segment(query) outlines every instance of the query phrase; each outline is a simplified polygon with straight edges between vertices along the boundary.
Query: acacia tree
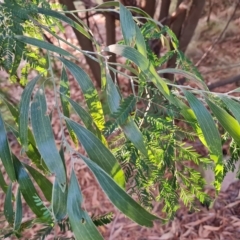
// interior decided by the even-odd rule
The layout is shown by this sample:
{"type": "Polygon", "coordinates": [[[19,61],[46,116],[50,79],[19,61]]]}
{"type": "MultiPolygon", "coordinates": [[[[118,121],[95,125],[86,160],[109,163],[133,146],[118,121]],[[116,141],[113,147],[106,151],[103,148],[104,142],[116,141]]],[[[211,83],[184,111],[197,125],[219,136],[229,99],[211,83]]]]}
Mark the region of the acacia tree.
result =
{"type": "Polygon", "coordinates": [[[237,98],[231,95],[234,91],[224,94],[218,94],[210,92],[198,72],[179,49],[179,42],[168,26],[160,26],[140,9],[127,7],[117,2],[106,2],[95,8],[96,12],[119,12],[123,39],[118,43],[106,46],[102,50],[87,26],[68,17],[69,12],[52,10],[50,5],[44,0],[25,1],[21,0],[8,0],[0,4],[1,28],[0,66],[8,72],[11,79],[15,81],[17,69],[21,72],[20,80],[25,87],[19,104],[14,105],[5,97],[1,98],[12,117],[12,121],[0,114],[0,155],[1,163],[6,173],[0,172],[0,186],[5,195],[3,214],[9,226],[1,230],[2,237],[14,235],[21,239],[23,231],[38,223],[43,227],[36,233],[36,238],[48,235],[58,226],[61,231],[71,230],[76,239],[103,239],[96,226],[109,223],[113,218],[111,213],[94,218],[89,217],[87,209],[82,209],[83,197],[74,166],[81,160],[91,171],[109,199],[122,213],[140,225],[151,227],[154,220],[162,219],[150,213],[145,208],[151,209],[153,200],[162,202],[166,218],[174,215],[179,206],[179,198],[189,207],[194,207],[193,203],[196,197],[202,203],[209,200],[203,190],[204,182],[199,172],[187,165],[186,161],[193,161],[197,164],[210,165],[215,171],[215,186],[218,191],[222,180],[228,170],[232,168],[239,154],[240,134],[239,102],[237,98]],[[77,57],[59,46],[61,41],[77,52],[97,62],[101,71],[102,90],[98,92],[89,76],[79,65],[77,57]],[[73,45],[56,33],[57,28],[62,29],[61,22],[69,24],[93,43],[96,51],[92,52],[85,51],[73,45]],[[55,107],[61,135],[60,146],[56,145],[51,123],[51,110],[46,98],[46,89],[51,90],[54,96],[55,107]],[[167,35],[173,48],[160,58],[156,57],[147,44],[153,40],[167,35]],[[198,88],[173,84],[160,77],[163,73],[181,74],[195,82],[198,88]],[[120,74],[129,80],[133,86],[131,94],[124,98],[118,87],[111,77],[111,72],[113,76],[120,74]],[[77,103],[70,94],[68,74],[72,75],[81,89],[85,102],[77,103]],[[209,152],[208,157],[203,157],[196,153],[194,149],[184,144],[186,139],[192,140],[199,139],[209,152]],[[7,137],[8,132],[12,132],[22,149],[20,156],[14,155],[7,137]],[[222,143],[231,139],[232,157],[227,163],[223,162],[222,143]],[[168,68],[157,71],[156,67],[165,63],[176,53],[179,69],[168,68]],[[108,54],[116,54],[126,58],[126,62],[116,64],[109,62],[108,54]],[[23,210],[22,199],[32,212],[31,218],[23,222],[22,217],[23,210]],[[53,67],[56,60],[62,64],[60,80],[55,74],[53,67]],[[77,145],[79,141],[85,150],[86,156],[77,151],[70,142],[77,145]],[[50,43],[44,38],[47,33],[57,40],[55,45],[50,43]],[[71,156],[71,165],[66,165],[65,158],[67,154],[71,156]],[[139,14],[148,19],[144,23],[137,18],[139,14]],[[31,70],[37,74],[32,80],[28,78],[31,70]],[[186,122],[183,127],[176,125],[176,120],[186,122]],[[73,120],[72,113],[77,114],[79,120],[73,120]],[[104,95],[105,102],[100,102],[100,95],[104,95]],[[132,199],[133,194],[138,196],[138,202],[132,199]],[[49,174],[53,176],[54,182],[48,180],[49,174]],[[137,93],[134,87],[135,82],[139,87],[137,93]],[[153,195],[153,189],[158,190],[157,194],[153,195]],[[109,140],[113,134],[114,141],[109,140]],[[126,182],[130,188],[126,189],[126,182]],[[39,191],[34,187],[38,185],[39,191]],[[219,123],[223,126],[218,128],[219,123]]]}

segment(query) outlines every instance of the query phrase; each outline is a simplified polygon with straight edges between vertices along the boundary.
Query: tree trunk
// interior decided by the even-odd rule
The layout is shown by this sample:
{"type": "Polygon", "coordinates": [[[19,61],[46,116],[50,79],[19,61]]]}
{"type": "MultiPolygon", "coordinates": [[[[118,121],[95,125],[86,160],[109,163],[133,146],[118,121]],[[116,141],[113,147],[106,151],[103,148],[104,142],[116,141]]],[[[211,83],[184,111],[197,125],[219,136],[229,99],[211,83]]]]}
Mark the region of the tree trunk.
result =
{"type": "Polygon", "coordinates": [[[193,0],[191,7],[189,11],[189,14],[185,22],[183,31],[182,32],[180,42],[180,51],[181,49],[184,53],[186,49],[191,40],[201,15],[203,9],[205,4],[205,0],[193,0]]]}
{"type": "Polygon", "coordinates": [[[143,10],[147,13],[148,13],[153,19],[154,15],[156,8],[156,0],[145,0],[143,7],[143,10]]]}
{"type": "Polygon", "coordinates": [[[163,24],[169,25],[167,23],[167,19],[169,15],[169,10],[171,1],[167,0],[162,0],[161,3],[160,10],[160,14],[158,20],[160,22],[163,24]]]}
{"type": "MultiPolygon", "coordinates": [[[[194,33],[196,27],[201,16],[201,13],[203,9],[205,4],[205,0],[191,0],[193,1],[188,0],[182,1],[184,0],[178,0],[177,7],[175,13],[173,13],[171,22],[172,20],[171,28],[179,40],[179,49],[184,52],[187,48],[188,44],[189,44],[194,33]]],[[[173,58],[168,61],[167,67],[170,68],[174,68],[175,66],[176,60],[176,56],[173,57],[173,58]]],[[[166,74],[165,77],[170,80],[173,80],[173,75],[171,74],[166,74]]]]}
{"type": "MultiPolygon", "coordinates": [[[[94,49],[91,40],[86,37],[78,31],[77,30],[73,28],[73,30],[79,43],[79,44],[83,50],[94,52],[94,49]]],[[[87,64],[88,64],[90,68],[97,83],[98,87],[101,87],[101,78],[100,67],[98,63],[91,59],[85,56],[87,64]]],[[[68,10],[76,10],[72,0],[59,0],[60,3],[66,6],[68,10]]],[[[75,20],[74,16],[70,14],[66,14],[68,17],[75,21],[75,20]]]]}
{"type": "MultiPolygon", "coordinates": [[[[109,13],[105,13],[105,17],[106,37],[106,46],[117,43],[116,42],[116,36],[115,27],[116,29],[115,22],[115,16],[113,14],[109,13]]],[[[114,54],[113,53],[109,59],[110,62],[116,62],[116,55],[114,54]]],[[[110,1],[112,0],[104,0],[104,2],[110,1]]]]}

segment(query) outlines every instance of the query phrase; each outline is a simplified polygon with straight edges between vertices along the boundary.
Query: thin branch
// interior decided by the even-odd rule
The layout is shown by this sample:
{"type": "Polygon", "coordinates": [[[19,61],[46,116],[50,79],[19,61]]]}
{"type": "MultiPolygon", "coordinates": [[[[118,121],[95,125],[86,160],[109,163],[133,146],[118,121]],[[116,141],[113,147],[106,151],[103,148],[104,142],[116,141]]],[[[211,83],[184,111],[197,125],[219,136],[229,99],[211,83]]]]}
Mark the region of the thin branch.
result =
{"type": "Polygon", "coordinates": [[[227,29],[235,14],[239,5],[240,1],[237,2],[239,3],[237,3],[233,12],[226,25],[219,36],[208,49],[207,51],[195,65],[197,68],[201,63],[209,54],[213,49],[215,46],[221,39],[227,29]]]}

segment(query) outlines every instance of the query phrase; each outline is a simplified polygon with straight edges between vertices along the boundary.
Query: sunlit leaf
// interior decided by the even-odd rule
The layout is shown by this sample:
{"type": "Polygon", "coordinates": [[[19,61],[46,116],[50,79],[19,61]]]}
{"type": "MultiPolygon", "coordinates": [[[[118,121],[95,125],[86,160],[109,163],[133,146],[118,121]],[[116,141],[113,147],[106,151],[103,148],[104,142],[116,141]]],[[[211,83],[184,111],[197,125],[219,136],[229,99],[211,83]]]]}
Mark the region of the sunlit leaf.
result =
{"type": "Polygon", "coordinates": [[[197,118],[200,128],[201,128],[208,147],[211,153],[212,154],[218,157],[221,162],[222,160],[222,147],[220,135],[211,115],[204,105],[191,93],[187,91],[184,90],[184,93],[188,101],[191,108],[194,112],[197,118]]]}
{"type": "Polygon", "coordinates": [[[240,125],[238,121],[236,120],[229,114],[223,109],[218,106],[213,102],[209,99],[207,99],[207,102],[210,108],[218,120],[219,122],[223,127],[230,135],[236,142],[240,147],[240,125]]]}
{"type": "Polygon", "coordinates": [[[146,57],[145,57],[139,52],[135,49],[131,47],[122,45],[114,44],[115,45],[111,45],[106,48],[105,47],[105,51],[109,51],[127,58],[128,59],[135,63],[140,69],[158,88],[165,97],[170,100],[171,99],[170,92],[167,85],[163,80],[157,73],[153,66],[146,57]]]}
{"type": "Polygon", "coordinates": [[[236,119],[239,123],[240,125],[240,113],[239,108],[240,110],[240,106],[239,102],[236,101],[225,96],[221,96],[221,98],[228,108],[232,113],[236,119]]]}
{"type": "Polygon", "coordinates": [[[104,118],[102,106],[98,96],[98,92],[94,86],[92,81],[86,73],[78,66],[74,63],[63,58],[59,58],[65,65],[76,79],[81,89],[86,100],[87,105],[94,121],[97,126],[100,130],[103,130],[105,121],[104,118]]]}

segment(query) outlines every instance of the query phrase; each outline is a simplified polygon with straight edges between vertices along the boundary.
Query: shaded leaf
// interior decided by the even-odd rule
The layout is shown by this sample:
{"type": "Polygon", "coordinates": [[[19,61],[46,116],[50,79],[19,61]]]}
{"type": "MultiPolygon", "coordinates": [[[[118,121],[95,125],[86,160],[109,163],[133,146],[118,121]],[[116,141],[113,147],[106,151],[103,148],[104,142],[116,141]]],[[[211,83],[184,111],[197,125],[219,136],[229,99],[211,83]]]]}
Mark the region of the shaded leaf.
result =
{"type": "MultiPolygon", "coordinates": [[[[67,201],[68,191],[68,187],[66,187],[66,189],[63,193],[56,181],[55,179],[53,186],[52,197],[52,210],[56,220],[59,221],[60,221],[66,216],[67,212],[67,201]]],[[[60,155],[64,165],[66,171],[66,169],[64,155],[63,148],[62,146],[60,150],[60,155]]]]}
{"type": "Polygon", "coordinates": [[[75,21],[74,21],[65,15],[49,9],[43,8],[38,8],[38,13],[39,13],[49,16],[54,17],[58,19],[67,23],[76,29],[81,33],[88,38],[90,38],[90,34],[81,26],[75,21]]]}
{"type": "Polygon", "coordinates": [[[141,153],[147,157],[148,157],[148,153],[144,142],[143,136],[141,132],[136,124],[131,117],[128,122],[127,120],[127,123],[121,126],[126,136],[134,145],[141,153]]]}
{"type": "Polygon", "coordinates": [[[35,86],[38,81],[41,77],[41,75],[39,75],[36,77],[27,84],[22,94],[20,102],[19,111],[20,112],[19,119],[19,136],[23,147],[27,150],[28,144],[28,131],[29,113],[29,107],[32,93],[35,86]]]}
{"type": "Polygon", "coordinates": [[[21,226],[22,216],[22,206],[21,195],[20,188],[18,188],[16,200],[16,208],[14,222],[14,229],[15,231],[19,230],[20,226],[21,226]]]}
{"type": "Polygon", "coordinates": [[[37,216],[38,217],[42,217],[43,215],[43,211],[41,210],[41,206],[37,206],[35,202],[34,201],[34,196],[38,196],[38,194],[32,182],[32,181],[23,165],[21,163],[17,158],[17,157],[13,155],[13,160],[17,178],[17,180],[19,184],[19,188],[27,204],[31,209],[37,216]]]}
{"type": "Polygon", "coordinates": [[[5,194],[7,193],[7,188],[8,188],[3,176],[1,169],[0,171],[0,186],[5,194]]]}
{"type": "Polygon", "coordinates": [[[71,226],[72,229],[76,239],[79,240],[99,240],[103,239],[91,219],[88,215],[86,211],[84,211],[81,207],[83,200],[82,194],[75,174],[73,168],[72,170],[71,177],[70,181],[69,190],[67,201],[67,210],[71,226]]]}
{"type": "Polygon", "coordinates": [[[12,156],[10,151],[9,146],[5,129],[4,123],[0,112],[0,158],[7,173],[12,182],[13,181],[17,180],[16,179],[13,163],[12,156]]]}
{"type": "Polygon", "coordinates": [[[114,182],[112,178],[95,163],[89,159],[82,155],[81,156],[81,157],[93,173],[98,181],[99,184],[112,203],[124,214],[134,221],[140,225],[142,225],[148,227],[152,227],[153,225],[153,220],[159,219],[159,218],[151,214],[142,207],[135,201],[121,188],[114,182]]]}
{"type": "Polygon", "coordinates": [[[36,182],[43,193],[46,199],[50,202],[51,202],[52,187],[52,183],[43,175],[38,171],[32,167],[27,164],[23,164],[24,166],[28,171],[36,182]]]}
{"type": "Polygon", "coordinates": [[[68,77],[64,65],[62,68],[62,71],[60,83],[60,98],[63,112],[64,116],[69,117],[69,103],[66,97],[70,98],[70,93],[68,77]]]}
{"type": "Polygon", "coordinates": [[[136,33],[135,23],[132,16],[131,12],[126,8],[122,5],[124,4],[119,3],[120,7],[120,22],[123,35],[125,43],[125,44],[133,47],[135,45],[136,33]]]}
{"type": "Polygon", "coordinates": [[[93,216],[92,220],[96,227],[97,226],[103,226],[112,222],[113,220],[113,213],[111,212],[100,216],[94,217],[93,216]]]}
{"type": "Polygon", "coordinates": [[[22,42],[28,44],[41,48],[41,49],[45,49],[59,54],[65,56],[72,56],[72,57],[74,56],[67,51],[50,43],[46,42],[45,41],[34,38],[29,37],[20,35],[16,35],[13,37],[17,39],[17,40],[22,42]]]}
{"type": "MultiPolygon", "coordinates": [[[[148,156],[147,150],[144,141],[142,134],[135,123],[130,116],[127,121],[122,125],[121,126],[126,136],[134,145],[140,152],[146,156],[148,156]]],[[[117,89],[117,88],[113,82],[109,73],[107,73],[106,76],[107,83],[106,90],[107,100],[109,107],[111,113],[117,112],[120,106],[121,97],[117,89]]]]}
{"type": "Polygon", "coordinates": [[[50,171],[55,174],[57,181],[61,188],[64,192],[66,185],[66,175],[63,163],[57,149],[54,139],[53,131],[51,125],[50,120],[47,114],[47,108],[45,96],[44,92],[41,88],[36,94],[33,101],[31,105],[31,120],[33,132],[38,149],[42,157],[50,171]]]}
{"type": "Polygon", "coordinates": [[[12,202],[12,183],[10,183],[10,185],[8,187],[4,203],[4,214],[6,219],[10,225],[12,225],[14,221],[14,214],[12,202]]]}
{"type": "Polygon", "coordinates": [[[82,145],[86,151],[89,157],[99,165],[105,171],[114,178],[114,180],[122,187],[126,186],[125,185],[125,179],[123,170],[122,170],[120,165],[117,161],[113,155],[99,139],[91,132],[85,128],[73,121],[69,119],[66,119],[66,121],[74,131],[82,145]]]}

